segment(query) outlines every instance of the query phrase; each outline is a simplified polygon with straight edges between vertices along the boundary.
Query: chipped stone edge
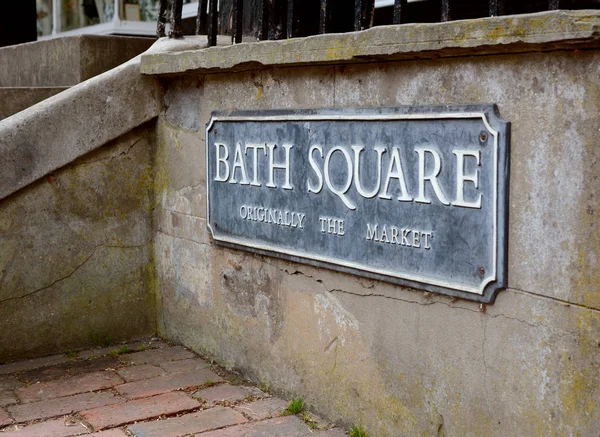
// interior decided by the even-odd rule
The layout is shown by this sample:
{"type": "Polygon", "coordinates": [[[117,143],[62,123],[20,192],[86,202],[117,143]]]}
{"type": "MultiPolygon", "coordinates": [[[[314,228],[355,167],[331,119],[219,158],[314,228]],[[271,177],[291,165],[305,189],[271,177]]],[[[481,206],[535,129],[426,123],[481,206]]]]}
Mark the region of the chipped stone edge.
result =
{"type": "Polygon", "coordinates": [[[422,59],[453,56],[500,54],[547,50],[593,48],[600,48],[600,10],[581,10],[577,11],[557,11],[429,24],[408,24],[400,26],[382,26],[359,32],[323,35],[279,41],[254,42],[206,48],[206,37],[190,37],[176,41],[164,39],[158,41],[141,59],[141,73],[149,75],[174,75],[192,72],[212,72],[239,71],[274,66],[290,66],[395,60],[422,59]]]}

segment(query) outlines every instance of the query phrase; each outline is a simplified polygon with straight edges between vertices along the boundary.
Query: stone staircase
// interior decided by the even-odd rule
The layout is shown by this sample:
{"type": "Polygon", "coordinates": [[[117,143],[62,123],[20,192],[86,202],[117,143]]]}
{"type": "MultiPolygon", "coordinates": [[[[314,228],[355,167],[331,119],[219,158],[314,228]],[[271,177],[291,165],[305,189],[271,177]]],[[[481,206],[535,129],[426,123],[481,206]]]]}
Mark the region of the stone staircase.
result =
{"type": "Polygon", "coordinates": [[[113,36],[77,35],[0,48],[0,120],[19,112],[68,88],[115,67],[147,50],[155,42],[153,38],[113,36]]]}

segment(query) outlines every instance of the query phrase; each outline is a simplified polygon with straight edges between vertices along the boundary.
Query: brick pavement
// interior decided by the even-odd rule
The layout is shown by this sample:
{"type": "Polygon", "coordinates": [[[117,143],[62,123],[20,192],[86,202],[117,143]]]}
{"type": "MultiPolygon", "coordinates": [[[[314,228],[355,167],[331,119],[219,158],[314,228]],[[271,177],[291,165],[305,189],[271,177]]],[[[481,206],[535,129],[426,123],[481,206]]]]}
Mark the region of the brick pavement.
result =
{"type": "MultiPolygon", "coordinates": [[[[65,437],[84,436],[107,437],[175,437],[182,436],[215,437],[303,437],[307,436],[340,437],[348,434],[340,430],[321,424],[321,429],[313,430],[298,416],[280,416],[288,402],[265,393],[249,384],[239,385],[239,379],[216,367],[181,346],[172,346],[162,340],[150,339],[130,343],[127,347],[119,346],[56,355],[0,365],[0,437],[65,437]]],[[[325,423],[317,418],[316,423],[325,423]]]]}

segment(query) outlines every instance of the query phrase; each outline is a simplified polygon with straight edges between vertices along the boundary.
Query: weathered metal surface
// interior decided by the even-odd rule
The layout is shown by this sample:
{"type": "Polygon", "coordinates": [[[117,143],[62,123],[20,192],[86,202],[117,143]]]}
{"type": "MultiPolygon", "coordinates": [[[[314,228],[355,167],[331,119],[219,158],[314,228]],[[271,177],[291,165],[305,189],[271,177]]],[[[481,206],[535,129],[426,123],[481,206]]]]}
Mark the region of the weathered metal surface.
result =
{"type": "Polygon", "coordinates": [[[485,302],[492,302],[496,292],[506,286],[506,241],[509,125],[498,117],[493,106],[455,106],[451,107],[409,107],[374,109],[356,109],[214,113],[207,128],[208,225],[216,243],[393,282],[408,286],[485,302]]]}

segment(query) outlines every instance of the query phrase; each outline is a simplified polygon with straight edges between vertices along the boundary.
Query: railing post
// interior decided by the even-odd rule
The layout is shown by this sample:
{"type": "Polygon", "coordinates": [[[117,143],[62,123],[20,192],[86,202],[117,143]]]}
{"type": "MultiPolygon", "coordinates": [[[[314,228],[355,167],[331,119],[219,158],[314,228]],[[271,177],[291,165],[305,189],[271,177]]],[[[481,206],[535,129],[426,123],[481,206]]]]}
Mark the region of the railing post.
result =
{"type": "Polygon", "coordinates": [[[207,34],[207,19],[208,15],[207,11],[208,7],[208,0],[198,0],[198,9],[196,21],[196,35],[207,34]]]}
{"type": "Polygon", "coordinates": [[[166,37],[166,29],[167,15],[168,14],[167,7],[167,0],[160,0],[159,9],[158,19],[157,24],[157,38],[166,37]]]}
{"type": "Polygon", "coordinates": [[[331,1],[325,0],[320,0],[320,12],[319,33],[324,34],[329,32],[331,27],[331,1]]]}
{"type": "Polygon", "coordinates": [[[181,24],[182,16],[183,0],[173,0],[172,23],[172,28],[169,36],[176,39],[183,38],[183,36],[181,24]]]}
{"type": "Polygon", "coordinates": [[[489,3],[489,16],[492,17],[499,16],[504,14],[504,0],[490,0],[489,3]]]}
{"type": "Polygon", "coordinates": [[[406,11],[407,7],[407,0],[395,0],[394,5],[393,20],[393,24],[401,24],[405,18],[406,11]]]}
{"type": "Polygon", "coordinates": [[[255,0],[255,9],[257,18],[256,21],[255,34],[258,41],[265,40],[268,38],[269,10],[269,0],[255,0]]]}
{"type": "Polygon", "coordinates": [[[451,20],[450,4],[450,0],[441,0],[441,20],[442,22],[446,22],[451,20]]]}
{"type": "Polygon", "coordinates": [[[298,30],[297,8],[298,4],[298,0],[287,0],[287,16],[286,35],[288,39],[297,36],[298,30]]]}
{"type": "Polygon", "coordinates": [[[217,42],[218,24],[218,0],[209,0],[209,9],[208,16],[207,31],[208,45],[209,47],[216,46],[217,42]]]}
{"type": "Polygon", "coordinates": [[[232,26],[232,44],[242,43],[243,27],[243,0],[234,0],[233,5],[232,17],[233,21],[232,26]]]}

